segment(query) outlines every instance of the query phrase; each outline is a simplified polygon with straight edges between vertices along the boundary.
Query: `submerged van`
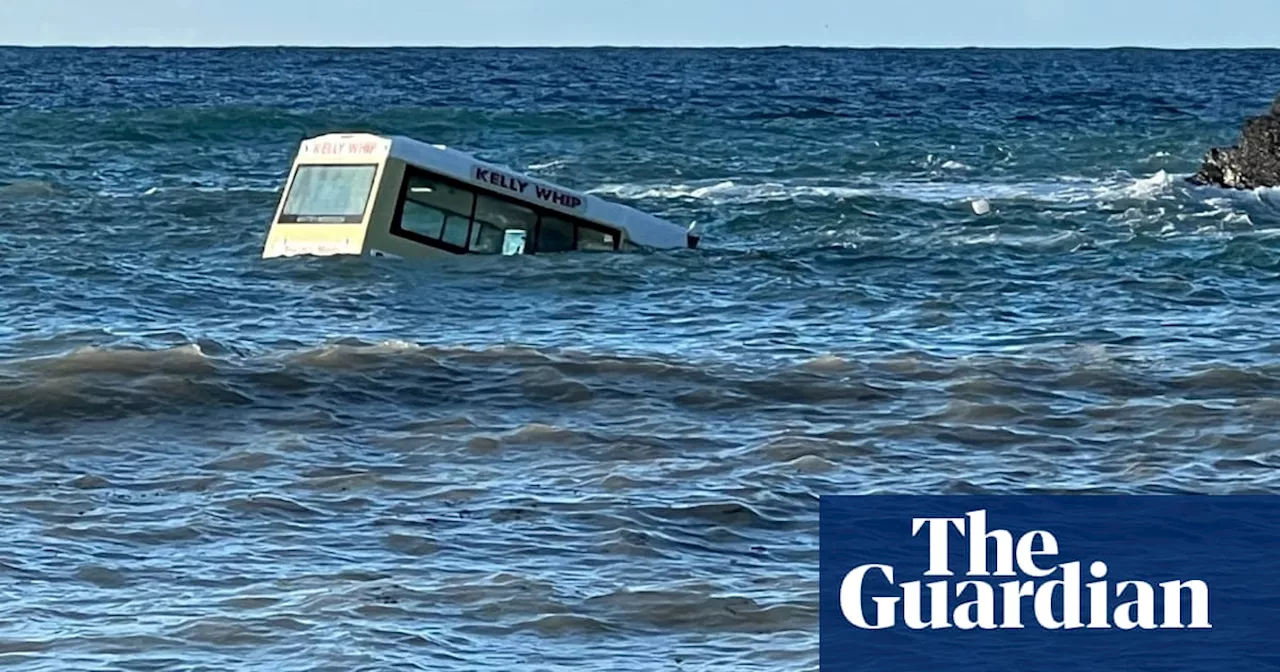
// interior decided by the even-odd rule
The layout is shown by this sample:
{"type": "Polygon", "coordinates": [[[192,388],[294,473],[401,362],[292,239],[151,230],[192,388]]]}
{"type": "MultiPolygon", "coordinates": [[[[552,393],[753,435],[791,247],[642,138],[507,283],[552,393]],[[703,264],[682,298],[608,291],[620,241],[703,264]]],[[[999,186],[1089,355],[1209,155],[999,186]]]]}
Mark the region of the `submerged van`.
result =
{"type": "Polygon", "coordinates": [[[615,251],[642,248],[668,249],[697,247],[699,240],[690,230],[641,211],[481,161],[467,153],[401,136],[388,137],[366,134],[329,134],[302,142],[276,211],[263,251],[264,258],[304,255],[362,255],[419,258],[466,254],[507,255],[584,251],[615,251]]]}

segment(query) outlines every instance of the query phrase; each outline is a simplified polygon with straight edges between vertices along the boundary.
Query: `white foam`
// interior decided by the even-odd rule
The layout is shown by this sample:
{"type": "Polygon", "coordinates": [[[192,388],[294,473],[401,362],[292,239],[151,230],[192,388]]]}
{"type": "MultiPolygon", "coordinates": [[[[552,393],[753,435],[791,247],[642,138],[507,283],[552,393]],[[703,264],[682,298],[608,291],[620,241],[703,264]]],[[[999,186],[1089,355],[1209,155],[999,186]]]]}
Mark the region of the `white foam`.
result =
{"type": "Polygon", "coordinates": [[[1152,198],[1159,195],[1168,189],[1173,183],[1173,178],[1165,170],[1161,170],[1146,179],[1140,179],[1120,190],[1121,196],[1139,200],[1152,198]]]}
{"type": "MultiPolygon", "coordinates": [[[[1123,204],[1126,212],[1140,206],[1136,202],[1167,204],[1180,211],[1185,207],[1186,188],[1177,188],[1186,176],[1160,170],[1151,175],[1136,177],[1120,172],[1108,177],[1063,176],[1033,181],[1006,182],[982,179],[968,180],[879,179],[871,176],[859,176],[838,180],[822,179],[762,180],[738,177],[690,182],[607,184],[591,189],[592,193],[624,199],[701,201],[716,205],[734,205],[807,200],[866,198],[890,198],[924,203],[980,209],[979,202],[984,202],[994,211],[1001,202],[1027,202],[1071,205],[1088,204],[1123,204]]],[[[1241,192],[1213,189],[1201,197],[1211,208],[1239,212],[1242,198],[1280,208],[1280,188],[1241,192]]]]}
{"type": "Polygon", "coordinates": [[[554,169],[564,167],[569,162],[564,159],[557,159],[543,163],[528,164],[527,169],[533,171],[554,169]]]}
{"type": "Polygon", "coordinates": [[[98,196],[106,198],[117,198],[121,199],[130,198],[150,197],[160,194],[187,191],[208,194],[237,193],[248,192],[279,194],[282,190],[281,185],[260,184],[232,184],[220,186],[195,186],[189,185],[167,186],[151,186],[140,192],[132,190],[107,189],[96,192],[98,196]]]}
{"type": "Polygon", "coordinates": [[[1253,192],[1259,201],[1280,208],[1280,187],[1256,188],[1253,192]]]}
{"type": "Polygon", "coordinates": [[[1223,220],[1224,224],[1235,225],[1253,226],[1253,221],[1247,213],[1229,212],[1224,216],[1223,220]]]}
{"type": "Polygon", "coordinates": [[[740,184],[732,179],[708,184],[682,184],[660,185],[624,184],[603,185],[588,192],[594,194],[639,200],[645,199],[676,200],[688,199],[709,201],[716,204],[753,203],[790,200],[797,197],[844,198],[874,194],[876,190],[843,186],[828,186],[769,182],[754,184],[740,184]]]}

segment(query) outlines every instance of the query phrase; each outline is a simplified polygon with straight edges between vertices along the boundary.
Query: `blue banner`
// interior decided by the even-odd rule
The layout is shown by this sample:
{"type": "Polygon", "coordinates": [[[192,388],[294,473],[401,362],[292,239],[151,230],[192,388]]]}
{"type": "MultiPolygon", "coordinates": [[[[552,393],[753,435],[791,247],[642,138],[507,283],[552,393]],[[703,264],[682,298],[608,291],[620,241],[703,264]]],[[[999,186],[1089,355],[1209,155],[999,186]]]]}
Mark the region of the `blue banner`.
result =
{"type": "Polygon", "coordinates": [[[1280,670],[1280,497],[1042,496],[942,497],[823,497],[821,499],[820,651],[822,672],[1080,671],[1183,672],[1280,670]]]}

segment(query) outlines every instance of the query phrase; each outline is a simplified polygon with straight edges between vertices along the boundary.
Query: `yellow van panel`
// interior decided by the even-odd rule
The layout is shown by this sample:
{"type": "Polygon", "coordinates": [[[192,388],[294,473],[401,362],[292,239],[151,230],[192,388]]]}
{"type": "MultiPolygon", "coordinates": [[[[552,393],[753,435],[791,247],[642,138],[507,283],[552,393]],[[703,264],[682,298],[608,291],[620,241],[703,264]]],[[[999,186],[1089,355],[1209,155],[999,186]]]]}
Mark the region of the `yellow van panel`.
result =
{"type": "Polygon", "coordinates": [[[341,225],[337,224],[274,224],[264,247],[263,258],[285,257],[304,255],[326,256],[333,255],[358,255],[362,253],[366,228],[364,224],[341,225]]]}

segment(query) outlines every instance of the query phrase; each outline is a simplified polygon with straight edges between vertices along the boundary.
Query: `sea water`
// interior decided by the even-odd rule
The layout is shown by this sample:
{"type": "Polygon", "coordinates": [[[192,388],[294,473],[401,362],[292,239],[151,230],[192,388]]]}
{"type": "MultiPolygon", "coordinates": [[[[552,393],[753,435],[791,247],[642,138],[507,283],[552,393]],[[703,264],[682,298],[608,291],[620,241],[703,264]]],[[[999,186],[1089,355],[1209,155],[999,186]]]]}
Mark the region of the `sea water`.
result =
{"type": "Polygon", "coordinates": [[[1280,198],[1275,191],[1229,192],[1185,184],[1207,147],[1232,141],[1244,116],[1263,111],[1280,88],[1280,52],[683,50],[43,50],[0,49],[0,565],[0,660],[38,670],[388,670],[805,670],[817,666],[817,497],[836,493],[1277,493],[1280,467],[1280,198]],[[631,204],[700,231],[700,250],[413,261],[351,258],[260,260],[259,255],[281,184],[300,139],[327,132],[369,130],[451,145],[553,182],[631,204]]]}

